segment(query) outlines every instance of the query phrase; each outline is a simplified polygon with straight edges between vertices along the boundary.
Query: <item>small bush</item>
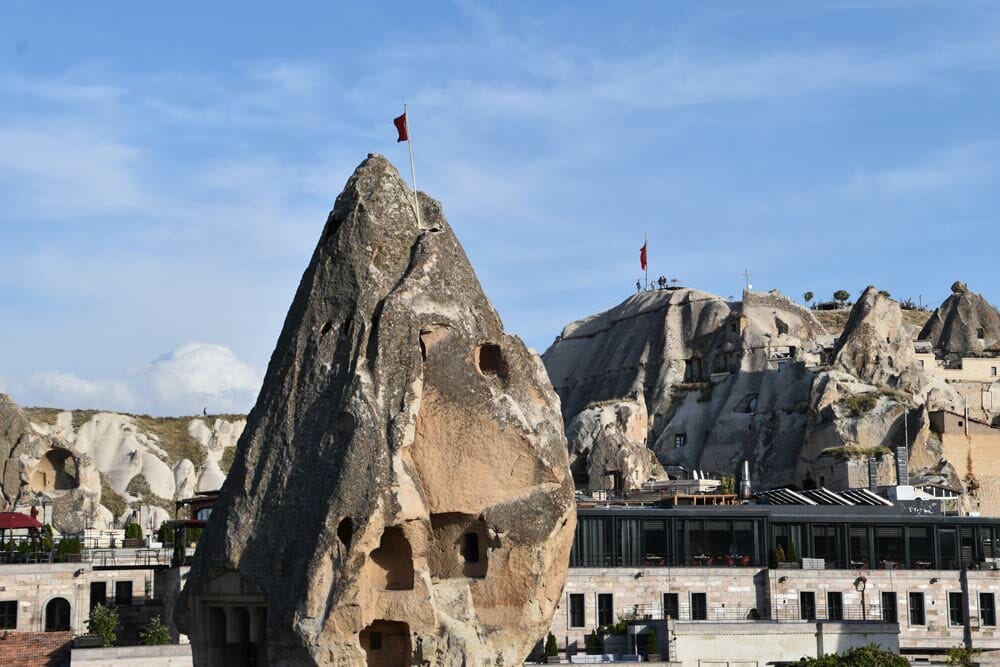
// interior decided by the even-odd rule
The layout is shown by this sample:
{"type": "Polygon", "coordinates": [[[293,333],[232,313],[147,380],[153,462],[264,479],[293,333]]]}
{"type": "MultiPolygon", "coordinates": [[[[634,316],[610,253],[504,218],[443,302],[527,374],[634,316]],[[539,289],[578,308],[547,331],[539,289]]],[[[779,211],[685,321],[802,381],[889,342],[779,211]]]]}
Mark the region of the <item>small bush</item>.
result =
{"type": "Polygon", "coordinates": [[[819,457],[833,457],[842,460],[846,460],[862,458],[875,458],[893,453],[889,448],[882,446],[865,447],[853,445],[829,448],[820,451],[819,457]]]}
{"type": "Polygon", "coordinates": [[[136,497],[144,498],[152,494],[151,488],[147,479],[142,473],[139,473],[130,480],[126,488],[126,492],[136,497]]]}
{"type": "Polygon", "coordinates": [[[789,544],[789,548],[787,554],[787,562],[792,563],[799,563],[799,557],[795,543],[792,540],[789,544]]]}
{"type": "Polygon", "coordinates": [[[113,646],[117,638],[115,631],[119,620],[117,611],[108,608],[98,603],[91,611],[90,617],[87,621],[88,631],[89,635],[100,636],[103,640],[104,646],[113,646]]]}
{"type": "Polygon", "coordinates": [[[125,539],[137,539],[141,540],[143,537],[143,532],[140,525],[132,522],[128,522],[125,527],[125,539]]]}
{"type": "Polygon", "coordinates": [[[547,638],[545,648],[545,652],[547,656],[557,656],[559,651],[557,641],[554,635],[550,632],[547,638]]]}
{"type": "Polygon", "coordinates": [[[859,417],[864,415],[874,409],[878,402],[879,396],[878,392],[866,392],[846,397],[841,400],[841,404],[845,406],[853,417],[859,417]]]}
{"type": "Polygon", "coordinates": [[[660,657],[660,651],[657,638],[655,632],[650,632],[647,636],[645,649],[647,657],[658,658],[660,657]]]}
{"type": "Polygon", "coordinates": [[[150,646],[171,644],[171,639],[168,627],[163,623],[158,615],[153,617],[149,625],[139,633],[140,644],[150,646]]]}
{"type": "Polygon", "coordinates": [[[587,636],[586,645],[586,651],[588,655],[600,655],[603,651],[600,638],[599,638],[596,629],[591,634],[587,636]]]}

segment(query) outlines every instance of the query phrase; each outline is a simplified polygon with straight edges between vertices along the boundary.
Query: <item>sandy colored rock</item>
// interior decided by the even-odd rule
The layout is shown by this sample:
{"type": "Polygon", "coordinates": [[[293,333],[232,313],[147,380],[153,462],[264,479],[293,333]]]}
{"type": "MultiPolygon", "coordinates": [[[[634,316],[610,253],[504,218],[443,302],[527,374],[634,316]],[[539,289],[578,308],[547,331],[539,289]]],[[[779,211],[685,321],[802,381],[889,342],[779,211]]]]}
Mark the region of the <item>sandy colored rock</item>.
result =
{"type": "Polygon", "coordinates": [[[417,224],[407,186],[385,158],[371,154],[352,176],[332,211],[288,314],[259,397],[238,445],[237,455],[199,547],[180,606],[179,623],[191,638],[196,665],[216,664],[226,650],[226,635],[255,640],[261,665],[519,665],[547,631],[564,583],[575,521],[574,498],[558,401],[538,357],[504,330],[436,201],[421,196],[422,227],[417,224]]]}
{"type": "Polygon", "coordinates": [[[920,374],[915,362],[915,353],[912,340],[903,326],[902,315],[899,305],[889,297],[879,293],[875,287],[869,286],[855,304],[849,319],[834,351],[832,368],[848,373],[863,382],[877,386],[900,387],[909,384],[910,391],[915,391],[919,384],[920,374]]]}

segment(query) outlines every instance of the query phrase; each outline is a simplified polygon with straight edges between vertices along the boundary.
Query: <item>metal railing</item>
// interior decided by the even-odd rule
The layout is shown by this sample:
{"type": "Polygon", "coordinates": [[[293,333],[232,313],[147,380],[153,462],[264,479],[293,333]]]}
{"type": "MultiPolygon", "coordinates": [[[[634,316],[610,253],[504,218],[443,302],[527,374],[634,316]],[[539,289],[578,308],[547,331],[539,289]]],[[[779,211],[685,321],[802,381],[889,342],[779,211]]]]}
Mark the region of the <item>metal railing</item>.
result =
{"type": "Polygon", "coordinates": [[[783,604],[777,604],[770,612],[753,607],[743,606],[727,606],[711,605],[705,606],[682,604],[675,608],[659,604],[635,605],[628,616],[631,620],[639,621],[648,620],[658,621],[670,618],[677,621],[732,622],[760,621],[779,622],[824,621],[874,622],[896,622],[895,618],[884,618],[880,604],[830,606],[823,604],[802,606],[794,601],[783,604]]]}

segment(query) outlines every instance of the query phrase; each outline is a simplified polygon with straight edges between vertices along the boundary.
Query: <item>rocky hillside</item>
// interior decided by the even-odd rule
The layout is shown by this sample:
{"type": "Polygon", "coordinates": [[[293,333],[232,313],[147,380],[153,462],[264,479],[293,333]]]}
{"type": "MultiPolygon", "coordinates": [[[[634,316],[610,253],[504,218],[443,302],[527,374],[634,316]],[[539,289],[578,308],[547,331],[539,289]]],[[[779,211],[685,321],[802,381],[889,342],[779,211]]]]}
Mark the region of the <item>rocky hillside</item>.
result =
{"type": "MultiPolygon", "coordinates": [[[[813,484],[818,465],[837,452],[889,451],[904,442],[903,418],[908,420],[913,473],[957,481],[958,475],[941,459],[928,427],[928,411],[959,408],[962,399],[945,381],[927,374],[917,363],[913,343],[920,319],[871,286],[831,332],[815,314],[775,292],[745,292],[742,301],[734,302],[694,289],[661,290],[636,294],[616,307],[569,324],[542,357],[562,404],[575,476],[593,489],[606,488],[615,473],[629,489],[665,475],[673,465],[720,475],[737,473],[742,460],[750,461],[754,487],[813,484]]],[[[989,313],[980,313],[978,321],[987,322],[987,343],[993,331],[989,313]]],[[[937,313],[923,330],[928,331],[936,319],[949,319],[937,313]]]]}
{"type": "Polygon", "coordinates": [[[140,520],[143,526],[157,526],[170,515],[174,500],[221,487],[233,459],[236,444],[246,424],[243,415],[220,415],[166,418],[93,411],[66,411],[50,408],[19,408],[8,396],[0,400],[0,421],[9,425],[5,432],[0,430],[0,451],[5,465],[1,491],[8,507],[25,510],[51,500],[55,527],[62,532],[76,532],[86,527],[102,528],[129,518],[140,520]]]}

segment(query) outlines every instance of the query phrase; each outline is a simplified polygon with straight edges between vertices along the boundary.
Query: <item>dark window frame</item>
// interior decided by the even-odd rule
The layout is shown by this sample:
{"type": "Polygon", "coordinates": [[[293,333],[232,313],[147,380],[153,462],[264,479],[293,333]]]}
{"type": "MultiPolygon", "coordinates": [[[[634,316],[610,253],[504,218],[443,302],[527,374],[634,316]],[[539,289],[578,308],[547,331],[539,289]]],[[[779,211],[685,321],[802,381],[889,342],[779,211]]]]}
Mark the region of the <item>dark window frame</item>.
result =
{"type": "Polygon", "coordinates": [[[133,604],[133,582],[130,580],[126,581],[115,581],[115,606],[125,606],[133,604]]]}
{"type": "Polygon", "coordinates": [[[948,604],[949,626],[963,626],[965,623],[965,613],[962,592],[948,592],[948,604]]]}
{"type": "Polygon", "coordinates": [[[995,594],[991,592],[983,592],[979,594],[979,602],[980,624],[984,627],[994,627],[997,625],[996,618],[996,613],[995,594]]]}
{"type": "Polygon", "coordinates": [[[5,630],[17,630],[18,603],[17,600],[0,601],[0,629],[5,630]]]}
{"type": "Polygon", "coordinates": [[[897,594],[893,591],[882,592],[880,597],[882,616],[882,620],[887,623],[898,623],[898,599],[897,594]]]}
{"type": "Polygon", "coordinates": [[[663,614],[665,620],[668,616],[676,620],[680,618],[680,607],[679,594],[674,592],[667,592],[662,594],[663,614]]]}
{"type": "Polygon", "coordinates": [[[800,620],[812,621],[817,619],[815,591],[800,591],[799,596],[799,610],[800,620]]]}
{"type": "Polygon", "coordinates": [[[907,596],[908,608],[908,617],[909,625],[914,626],[926,626],[926,615],[925,596],[923,592],[915,591],[910,591],[907,596]]]}
{"type": "Polygon", "coordinates": [[[703,592],[690,592],[690,598],[691,620],[707,620],[708,612],[708,602],[707,593],[703,592]]]}
{"type": "Polygon", "coordinates": [[[843,597],[842,593],[838,591],[827,591],[827,619],[833,621],[840,621],[844,619],[843,597]]]}
{"type": "Polygon", "coordinates": [[[608,626],[614,624],[614,593],[597,593],[597,626],[608,626]]]}
{"type": "Polygon", "coordinates": [[[585,595],[581,593],[569,593],[568,604],[568,619],[570,628],[582,628],[586,627],[585,603],[585,595]]]}

